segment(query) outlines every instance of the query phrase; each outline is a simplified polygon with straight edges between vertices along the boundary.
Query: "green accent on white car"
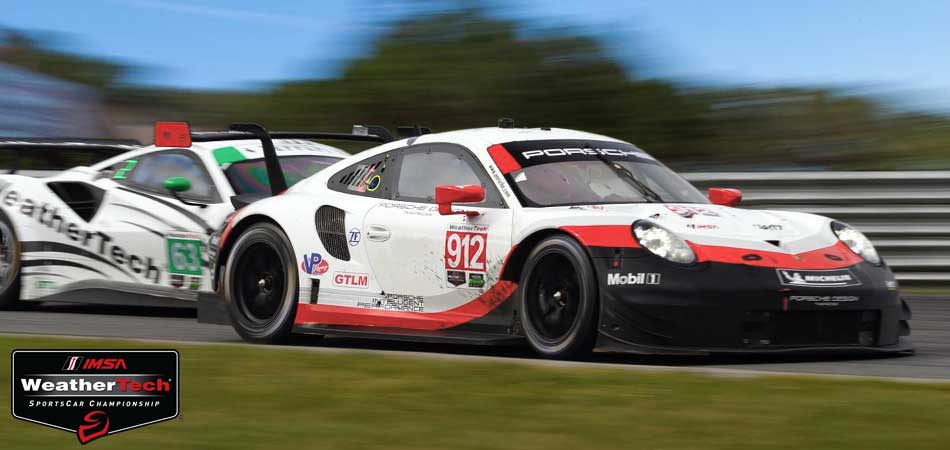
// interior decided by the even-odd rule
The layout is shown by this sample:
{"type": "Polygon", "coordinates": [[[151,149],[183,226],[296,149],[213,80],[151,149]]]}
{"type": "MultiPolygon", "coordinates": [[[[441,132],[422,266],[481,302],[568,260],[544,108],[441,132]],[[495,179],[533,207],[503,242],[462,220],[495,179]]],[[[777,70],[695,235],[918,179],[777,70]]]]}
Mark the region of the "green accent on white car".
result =
{"type": "Polygon", "coordinates": [[[168,264],[168,272],[171,274],[194,275],[202,275],[202,267],[201,250],[202,244],[201,240],[193,239],[189,239],[167,238],[168,264]]]}
{"type": "Polygon", "coordinates": [[[213,150],[213,155],[219,166],[245,160],[246,158],[240,150],[232,146],[223,147],[213,150]]]}
{"type": "Polygon", "coordinates": [[[127,173],[134,169],[137,164],[138,160],[128,160],[123,168],[117,170],[113,176],[113,179],[121,180],[126,178],[127,173]]]}

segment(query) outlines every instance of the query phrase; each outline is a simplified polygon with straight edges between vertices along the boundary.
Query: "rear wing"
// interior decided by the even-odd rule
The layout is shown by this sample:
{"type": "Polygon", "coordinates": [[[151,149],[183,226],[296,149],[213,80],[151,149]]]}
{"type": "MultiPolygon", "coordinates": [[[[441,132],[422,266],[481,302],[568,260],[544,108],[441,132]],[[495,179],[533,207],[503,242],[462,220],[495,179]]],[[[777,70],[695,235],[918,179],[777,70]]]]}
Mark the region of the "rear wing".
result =
{"type": "MultiPolygon", "coordinates": [[[[241,123],[231,124],[228,131],[216,132],[192,132],[186,122],[157,122],[155,128],[155,145],[165,147],[190,147],[192,142],[207,142],[246,139],[255,139],[261,142],[270,187],[272,195],[277,195],[287,189],[287,184],[278,159],[273,141],[279,139],[329,140],[342,141],[386,143],[396,140],[392,133],[384,127],[372,125],[368,126],[354,125],[351,133],[314,132],[293,132],[269,131],[259,124],[249,123],[241,123]]],[[[411,127],[399,127],[399,134],[405,137],[417,136],[431,132],[428,128],[417,126],[411,127]]]]}
{"type": "Polygon", "coordinates": [[[0,137],[0,172],[42,177],[51,175],[76,166],[88,166],[141,147],[141,143],[133,140],[54,138],[24,138],[14,137],[6,138],[0,137]]]}

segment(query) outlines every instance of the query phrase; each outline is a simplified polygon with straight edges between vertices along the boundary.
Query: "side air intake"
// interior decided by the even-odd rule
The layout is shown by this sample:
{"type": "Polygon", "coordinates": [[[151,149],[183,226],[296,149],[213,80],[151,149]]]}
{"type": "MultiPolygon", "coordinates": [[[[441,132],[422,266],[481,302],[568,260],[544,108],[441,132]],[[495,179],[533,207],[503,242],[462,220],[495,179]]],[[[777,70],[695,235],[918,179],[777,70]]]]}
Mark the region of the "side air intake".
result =
{"type": "Polygon", "coordinates": [[[331,206],[324,205],[318,209],[315,215],[315,223],[317,232],[323,246],[330,255],[337,259],[344,261],[350,261],[349,249],[346,237],[345,226],[345,211],[331,206]]]}

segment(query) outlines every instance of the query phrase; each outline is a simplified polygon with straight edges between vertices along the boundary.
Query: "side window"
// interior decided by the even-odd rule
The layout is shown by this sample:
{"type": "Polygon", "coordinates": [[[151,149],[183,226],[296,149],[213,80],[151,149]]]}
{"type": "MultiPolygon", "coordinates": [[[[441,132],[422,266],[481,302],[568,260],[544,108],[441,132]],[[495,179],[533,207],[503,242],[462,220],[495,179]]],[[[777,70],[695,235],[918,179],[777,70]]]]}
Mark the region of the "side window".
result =
{"type": "Polygon", "coordinates": [[[121,163],[119,168],[114,173],[113,178],[117,181],[124,184],[162,195],[170,195],[164,187],[164,183],[166,179],[177,176],[187,178],[191,183],[191,189],[181,194],[185,198],[209,202],[220,202],[219,198],[209,175],[201,162],[196,158],[181,151],[163,151],[140,156],[137,160],[132,160],[121,163]]]}
{"type": "Polygon", "coordinates": [[[486,200],[477,206],[487,207],[503,207],[504,203],[478,163],[466,150],[455,145],[424,145],[414,148],[405,149],[400,156],[398,183],[393,197],[397,200],[434,203],[435,187],[439,185],[482,185],[486,191],[486,200]]]}
{"type": "Polygon", "coordinates": [[[392,158],[388,152],[362,161],[346,168],[333,175],[328,183],[328,187],[333,190],[350,194],[379,198],[390,198],[390,178],[394,175],[392,170],[388,170],[392,164],[392,158]]]}

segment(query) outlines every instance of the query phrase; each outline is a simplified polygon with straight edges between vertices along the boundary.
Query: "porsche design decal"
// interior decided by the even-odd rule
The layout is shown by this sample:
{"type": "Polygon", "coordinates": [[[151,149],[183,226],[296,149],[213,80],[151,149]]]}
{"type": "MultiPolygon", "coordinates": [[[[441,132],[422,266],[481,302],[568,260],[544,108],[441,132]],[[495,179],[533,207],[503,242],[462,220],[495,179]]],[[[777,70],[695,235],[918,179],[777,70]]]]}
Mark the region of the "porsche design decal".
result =
{"type": "Polygon", "coordinates": [[[357,307],[362,308],[377,309],[395,311],[418,312],[424,312],[424,296],[382,293],[368,301],[361,301],[357,303],[357,307]]]}

